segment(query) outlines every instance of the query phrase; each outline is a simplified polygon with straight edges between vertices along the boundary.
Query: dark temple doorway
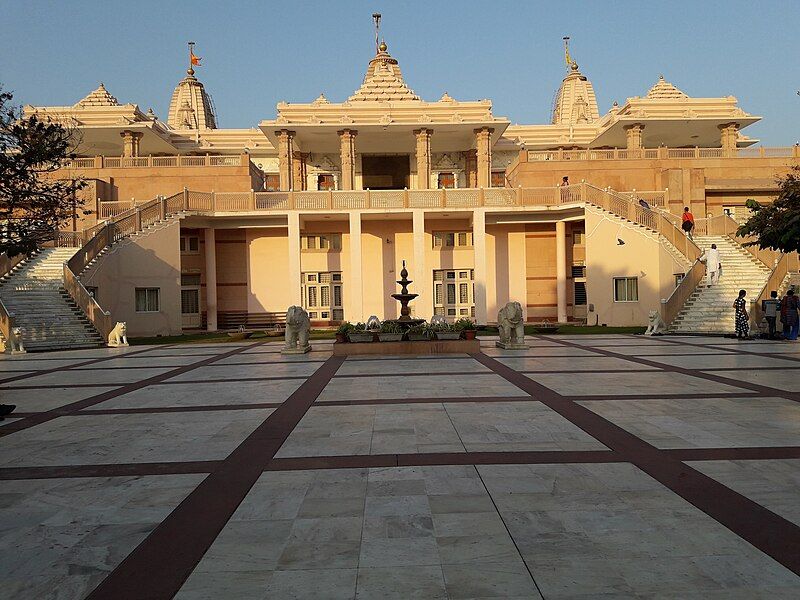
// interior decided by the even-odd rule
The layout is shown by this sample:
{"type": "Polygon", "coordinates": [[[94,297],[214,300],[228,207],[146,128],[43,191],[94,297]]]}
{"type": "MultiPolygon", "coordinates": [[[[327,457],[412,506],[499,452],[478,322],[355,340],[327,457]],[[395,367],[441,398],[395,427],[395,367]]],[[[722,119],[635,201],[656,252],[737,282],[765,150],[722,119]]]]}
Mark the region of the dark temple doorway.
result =
{"type": "Polygon", "coordinates": [[[410,155],[362,155],[362,168],[363,188],[374,190],[402,189],[409,187],[410,163],[410,155]]]}

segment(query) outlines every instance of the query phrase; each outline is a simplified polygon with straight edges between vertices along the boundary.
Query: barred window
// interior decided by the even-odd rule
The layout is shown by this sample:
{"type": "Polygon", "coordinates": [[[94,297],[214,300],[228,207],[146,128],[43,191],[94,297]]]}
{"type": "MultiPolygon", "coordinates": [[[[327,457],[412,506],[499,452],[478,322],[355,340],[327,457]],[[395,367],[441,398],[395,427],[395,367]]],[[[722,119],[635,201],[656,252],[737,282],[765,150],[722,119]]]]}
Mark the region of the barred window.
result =
{"type": "Polygon", "coordinates": [[[160,288],[135,288],[135,306],[136,312],[159,312],[159,300],[160,288]]]}

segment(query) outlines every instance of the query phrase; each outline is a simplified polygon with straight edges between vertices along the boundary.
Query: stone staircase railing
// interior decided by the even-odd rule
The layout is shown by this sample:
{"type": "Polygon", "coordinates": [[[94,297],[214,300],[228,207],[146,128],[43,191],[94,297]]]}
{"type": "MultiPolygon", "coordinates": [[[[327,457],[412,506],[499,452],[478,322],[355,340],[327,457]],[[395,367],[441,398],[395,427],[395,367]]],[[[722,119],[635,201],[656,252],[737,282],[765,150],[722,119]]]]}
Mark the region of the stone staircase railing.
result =
{"type": "MultiPolygon", "coordinates": [[[[5,340],[9,340],[14,326],[14,315],[8,311],[0,298],[0,334],[5,340]]],[[[0,257],[0,278],[4,277],[7,275],[27,257],[23,253],[13,257],[9,257],[4,252],[0,257]]]]}

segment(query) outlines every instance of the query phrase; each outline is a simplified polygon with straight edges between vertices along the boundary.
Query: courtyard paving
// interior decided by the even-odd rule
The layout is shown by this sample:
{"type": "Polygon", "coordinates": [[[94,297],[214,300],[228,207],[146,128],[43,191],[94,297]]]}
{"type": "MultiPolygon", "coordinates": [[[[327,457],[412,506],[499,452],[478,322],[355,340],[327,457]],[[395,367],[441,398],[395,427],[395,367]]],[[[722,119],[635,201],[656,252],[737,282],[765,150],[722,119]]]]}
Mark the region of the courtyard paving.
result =
{"type": "Polygon", "coordinates": [[[0,598],[216,599],[422,599],[799,598],[800,584],[800,344],[691,337],[605,336],[532,337],[527,350],[504,351],[485,338],[481,354],[428,357],[333,357],[329,342],[318,342],[307,356],[281,356],[279,343],[190,344],[5,356],[0,359],[1,401],[19,406],[0,426],[0,598]]]}

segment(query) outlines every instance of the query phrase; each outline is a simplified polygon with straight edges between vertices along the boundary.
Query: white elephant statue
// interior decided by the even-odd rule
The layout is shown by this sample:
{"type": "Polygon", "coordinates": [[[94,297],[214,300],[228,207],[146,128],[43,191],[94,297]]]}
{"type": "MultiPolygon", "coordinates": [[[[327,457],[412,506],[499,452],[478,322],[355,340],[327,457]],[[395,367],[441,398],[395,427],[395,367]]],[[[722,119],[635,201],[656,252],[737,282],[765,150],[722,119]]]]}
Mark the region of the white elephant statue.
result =
{"type": "Polygon", "coordinates": [[[128,346],[127,335],[127,329],[126,322],[117,322],[113,329],[111,331],[108,336],[108,346],[113,347],[128,346]]]}
{"type": "Polygon", "coordinates": [[[310,351],[311,347],[308,341],[310,329],[310,320],[307,312],[301,306],[290,306],[287,311],[286,316],[285,345],[282,351],[283,354],[302,354],[310,351]]]}
{"type": "Polygon", "coordinates": [[[513,301],[507,303],[504,307],[499,310],[497,320],[500,340],[495,344],[499,347],[509,349],[519,349],[526,348],[524,341],[524,315],[522,307],[519,302],[513,301]]]}
{"type": "Polygon", "coordinates": [[[666,325],[658,310],[649,310],[648,326],[644,334],[649,336],[656,335],[662,335],[666,330],[666,325]]]}

